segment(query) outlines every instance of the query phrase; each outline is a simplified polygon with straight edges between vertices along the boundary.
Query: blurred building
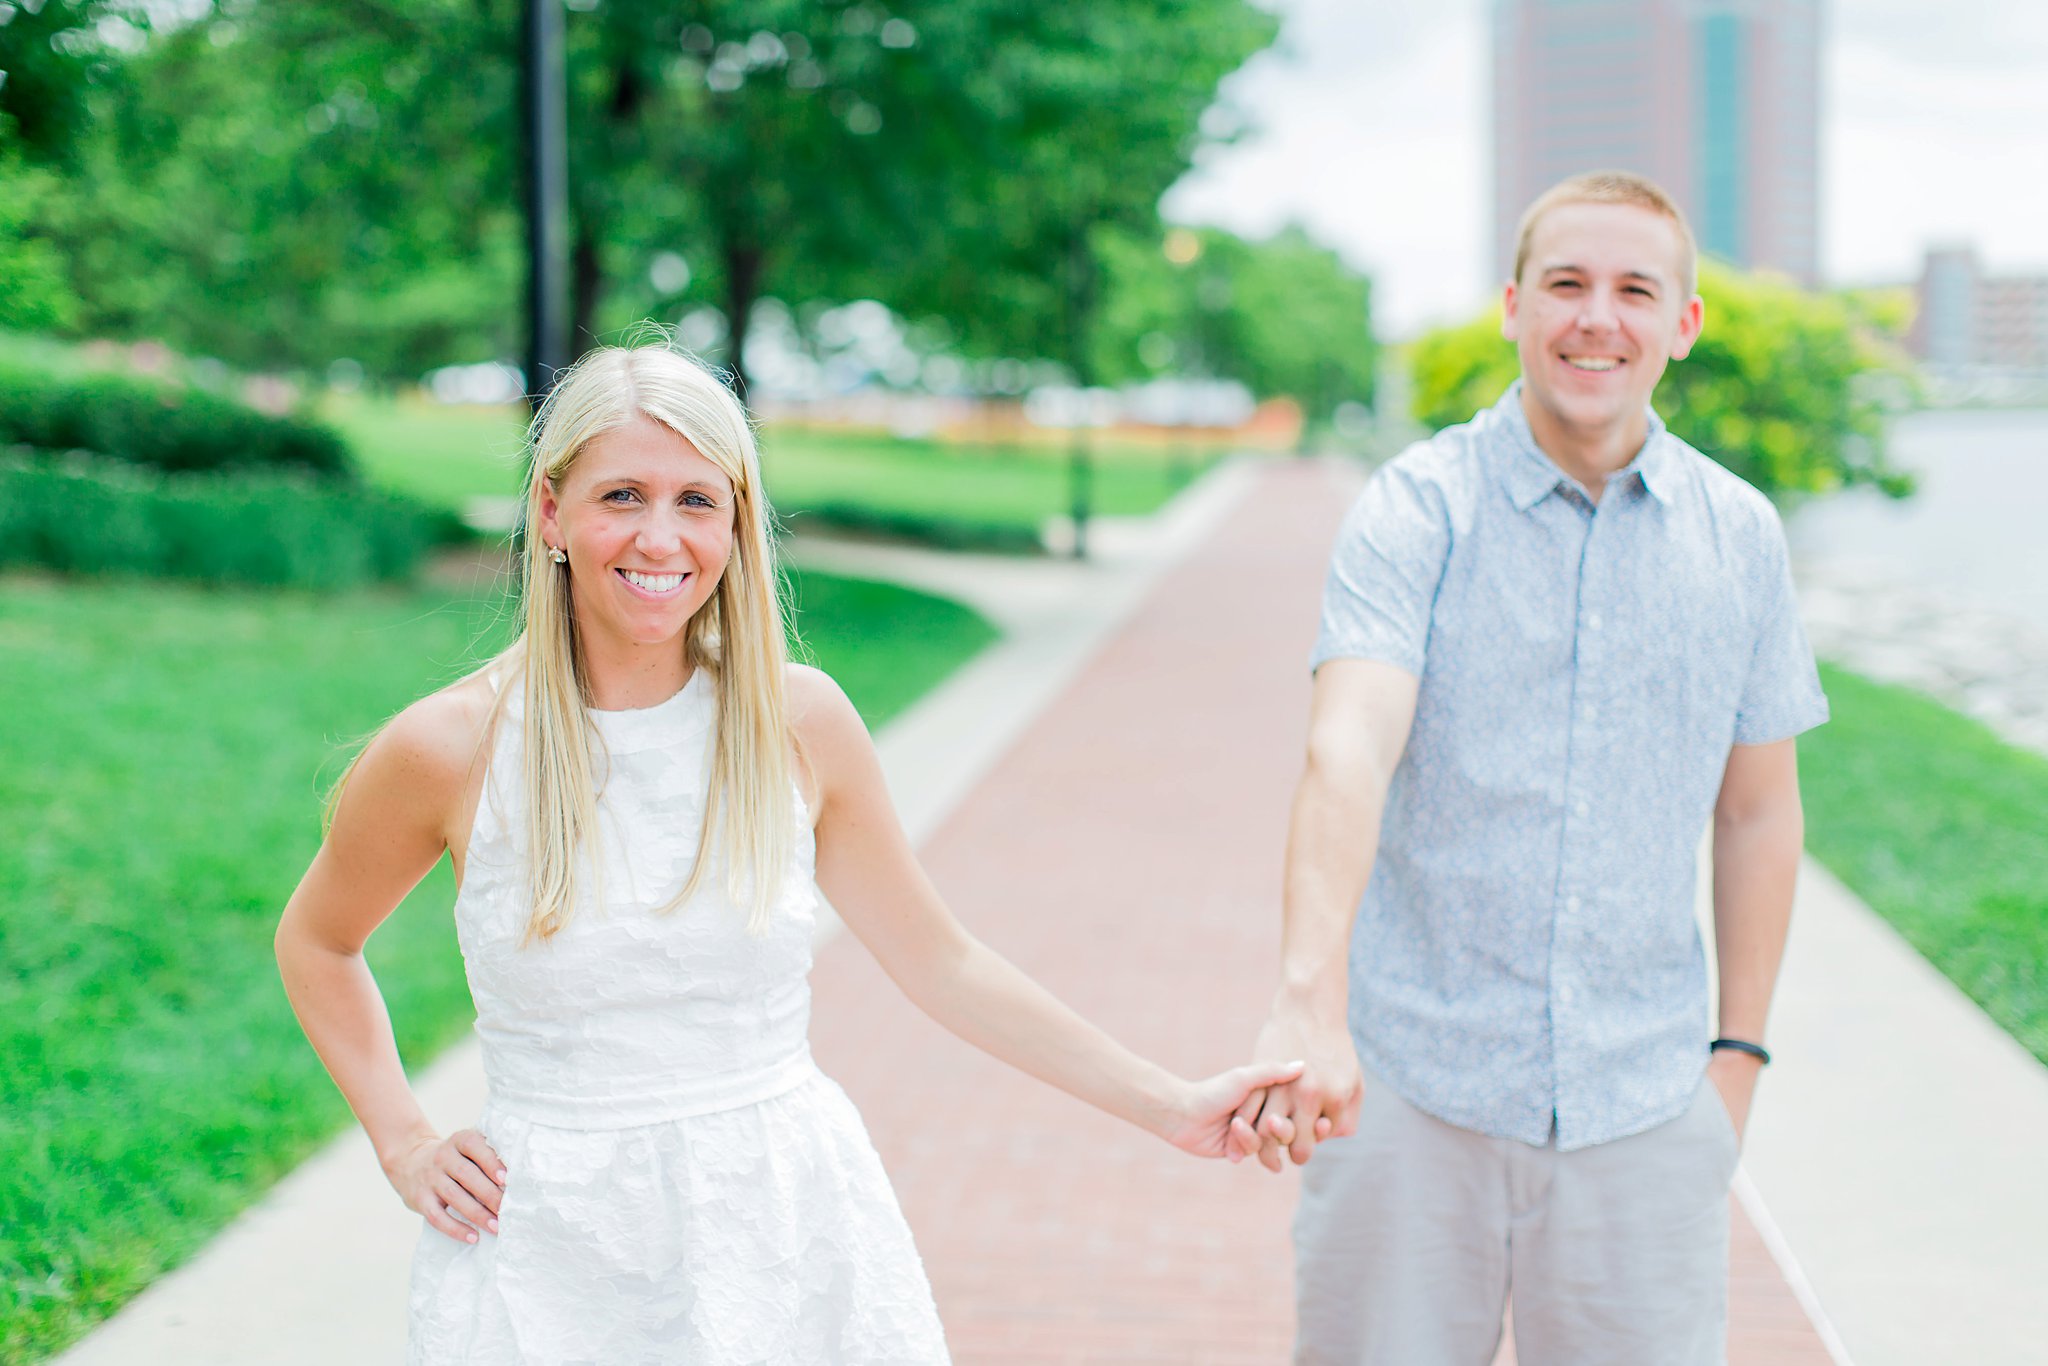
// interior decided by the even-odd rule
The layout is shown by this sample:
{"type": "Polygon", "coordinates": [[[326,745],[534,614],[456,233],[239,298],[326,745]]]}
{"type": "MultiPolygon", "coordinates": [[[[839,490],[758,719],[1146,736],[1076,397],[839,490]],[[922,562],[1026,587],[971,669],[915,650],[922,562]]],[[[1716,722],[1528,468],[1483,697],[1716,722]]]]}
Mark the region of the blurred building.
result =
{"type": "Polygon", "coordinates": [[[1916,291],[1916,315],[1908,345],[1928,365],[1952,369],[1991,369],[2048,374],[2048,276],[1987,276],[1973,247],[1959,246],[1928,250],[1916,291]]]}
{"type": "Polygon", "coordinates": [[[1494,238],[1490,272],[1504,279],[1512,267],[1516,227],[1523,209],[1546,187],[1567,176],[1595,169],[1625,169],[1648,175],[1670,191],[1686,211],[1703,250],[1743,267],[1773,269],[1810,285],[1818,278],[1817,165],[1821,0],[1494,0],[1494,238]]]}

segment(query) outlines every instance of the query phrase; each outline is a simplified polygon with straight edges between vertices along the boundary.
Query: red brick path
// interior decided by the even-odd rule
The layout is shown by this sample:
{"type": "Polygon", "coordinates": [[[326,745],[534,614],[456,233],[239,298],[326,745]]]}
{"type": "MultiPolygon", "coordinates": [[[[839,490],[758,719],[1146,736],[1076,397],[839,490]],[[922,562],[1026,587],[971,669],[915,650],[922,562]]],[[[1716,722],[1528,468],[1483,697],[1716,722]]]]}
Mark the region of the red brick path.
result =
{"type": "MultiPolygon", "coordinates": [[[[1263,1016],[1277,966],[1277,891],[1287,806],[1298,770],[1306,713],[1307,669],[1326,551],[1356,481],[1322,465],[1276,465],[1153,594],[925,845],[923,861],[957,913],[984,939],[1129,1045],[1190,1076],[1243,1061],[1263,1016]]],[[[1290,1220],[1296,1177],[1189,1158],[964,1046],[913,1010],[850,935],[822,951],[816,973],[815,1052],[861,1107],[916,1232],[960,1366],[1069,1363],[1256,1364],[1285,1362],[1292,1338],[1290,1220]]],[[[1731,1360],[1739,1366],[1826,1363],[1827,1357],[1754,1233],[1736,1211],[1731,1360]]]]}

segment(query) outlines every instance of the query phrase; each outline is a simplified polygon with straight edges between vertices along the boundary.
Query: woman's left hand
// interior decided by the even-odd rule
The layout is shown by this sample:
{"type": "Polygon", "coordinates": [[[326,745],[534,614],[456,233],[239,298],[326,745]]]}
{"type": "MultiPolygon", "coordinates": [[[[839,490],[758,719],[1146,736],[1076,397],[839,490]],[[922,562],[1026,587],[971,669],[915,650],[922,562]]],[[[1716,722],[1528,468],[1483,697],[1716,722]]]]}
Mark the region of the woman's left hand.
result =
{"type": "Polygon", "coordinates": [[[1187,1083],[1172,1114],[1158,1132],[1173,1146],[1200,1157],[1228,1157],[1235,1163],[1242,1155],[1231,1142],[1234,1124],[1243,1125],[1238,1112],[1252,1093],[1296,1079],[1304,1068],[1300,1061],[1283,1063],[1253,1063],[1234,1068],[1201,1081],[1187,1083]]]}

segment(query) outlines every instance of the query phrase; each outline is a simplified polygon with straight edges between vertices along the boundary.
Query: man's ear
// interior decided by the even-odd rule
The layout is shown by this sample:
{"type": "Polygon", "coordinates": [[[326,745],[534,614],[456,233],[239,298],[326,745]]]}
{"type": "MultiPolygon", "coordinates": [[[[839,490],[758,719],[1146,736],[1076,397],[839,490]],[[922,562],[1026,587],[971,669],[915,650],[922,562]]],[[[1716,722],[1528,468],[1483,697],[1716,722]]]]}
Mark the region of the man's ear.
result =
{"type": "Polygon", "coordinates": [[[1518,341],[1516,316],[1517,288],[1515,282],[1511,281],[1505,285],[1503,296],[1501,334],[1504,339],[1511,342],[1518,341]]]}
{"type": "Polygon", "coordinates": [[[1671,350],[1671,359],[1682,360],[1687,356],[1703,330],[1704,318],[1704,305],[1701,297],[1695,293],[1686,303],[1681,314],[1679,329],[1671,350]]]}

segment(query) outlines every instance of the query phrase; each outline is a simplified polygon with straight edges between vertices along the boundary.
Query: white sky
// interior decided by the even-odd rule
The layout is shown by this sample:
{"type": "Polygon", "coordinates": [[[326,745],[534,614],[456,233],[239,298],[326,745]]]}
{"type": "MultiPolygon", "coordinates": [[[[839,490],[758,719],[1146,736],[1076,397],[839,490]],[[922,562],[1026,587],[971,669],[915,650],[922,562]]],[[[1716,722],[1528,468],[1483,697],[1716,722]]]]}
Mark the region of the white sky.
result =
{"type": "MultiPolygon", "coordinates": [[[[1164,201],[1167,217],[1261,235],[1293,221],[1375,277],[1378,331],[1398,338],[1432,322],[1465,316],[1492,294],[1483,267],[1490,226],[1490,36],[1487,0],[1271,0],[1284,21],[1280,39],[1224,85],[1224,98],[1247,114],[1256,131],[1205,156],[1164,201]]],[[[1822,271],[1831,282],[1909,281],[1929,243],[1974,242],[1993,271],[2048,271],[2048,5],[2036,0],[1826,0],[1821,157],[1822,271]]]]}

